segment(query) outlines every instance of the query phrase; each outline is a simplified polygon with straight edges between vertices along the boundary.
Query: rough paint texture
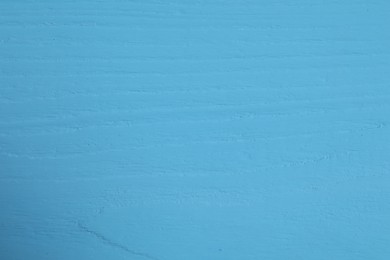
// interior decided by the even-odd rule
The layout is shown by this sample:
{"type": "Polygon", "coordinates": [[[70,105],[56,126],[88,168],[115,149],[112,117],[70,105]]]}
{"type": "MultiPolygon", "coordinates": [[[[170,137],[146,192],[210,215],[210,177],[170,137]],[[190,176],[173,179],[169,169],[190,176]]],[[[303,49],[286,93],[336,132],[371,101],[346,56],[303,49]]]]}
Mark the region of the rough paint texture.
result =
{"type": "Polygon", "coordinates": [[[128,0],[97,1],[87,0],[0,0],[0,259],[9,260],[148,260],[390,260],[390,2],[386,0],[266,0],[128,0]]]}

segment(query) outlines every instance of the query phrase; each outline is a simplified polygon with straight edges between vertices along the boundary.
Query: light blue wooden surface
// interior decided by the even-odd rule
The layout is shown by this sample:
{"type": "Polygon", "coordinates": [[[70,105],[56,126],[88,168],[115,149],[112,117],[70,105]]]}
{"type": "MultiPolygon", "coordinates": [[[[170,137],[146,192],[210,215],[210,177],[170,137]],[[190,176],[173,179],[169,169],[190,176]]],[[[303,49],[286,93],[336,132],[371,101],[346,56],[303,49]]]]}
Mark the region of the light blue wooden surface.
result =
{"type": "Polygon", "coordinates": [[[9,260],[114,260],[119,259],[206,260],[390,260],[390,66],[390,1],[378,0],[221,1],[192,0],[98,1],[87,0],[33,1],[0,0],[0,259],[9,260]]]}

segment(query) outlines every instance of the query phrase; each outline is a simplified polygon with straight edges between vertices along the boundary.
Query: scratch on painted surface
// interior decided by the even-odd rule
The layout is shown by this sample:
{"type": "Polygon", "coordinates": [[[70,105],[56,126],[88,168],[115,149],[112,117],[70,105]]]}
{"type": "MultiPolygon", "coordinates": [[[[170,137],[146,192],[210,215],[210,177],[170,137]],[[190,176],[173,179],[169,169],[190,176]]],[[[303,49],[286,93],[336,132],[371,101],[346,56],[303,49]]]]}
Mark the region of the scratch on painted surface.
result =
{"type": "Polygon", "coordinates": [[[131,249],[124,245],[114,241],[102,234],[91,229],[79,221],[77,222],[79,230],[83,232],[91,235],[98,239],[102,242],[114,248],[116,248],[121,250],[129,254],[136,256],[142,257],[148,259],[155,260],[159,260],[159,259],[146,253],[141,252],[131,249]]]}

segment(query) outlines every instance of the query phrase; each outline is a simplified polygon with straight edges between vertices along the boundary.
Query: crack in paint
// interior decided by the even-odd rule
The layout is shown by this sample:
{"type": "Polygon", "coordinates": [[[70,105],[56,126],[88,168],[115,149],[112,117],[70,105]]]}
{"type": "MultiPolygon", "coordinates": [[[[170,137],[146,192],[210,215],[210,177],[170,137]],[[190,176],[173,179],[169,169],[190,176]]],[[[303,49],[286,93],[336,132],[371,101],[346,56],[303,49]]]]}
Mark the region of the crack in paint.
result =
{"type": "Polygon", "coordinates": [[[152,260],[159,260],[159,259],[146,253],[136,251],[125,246],[110,239],[102,234],[90,229],[79,221],[78,222],[78,226],[81,231],[88,234],[92,235],[101,241],[110,246],[121,250],[129,254],[141,257],[152,260]]]}

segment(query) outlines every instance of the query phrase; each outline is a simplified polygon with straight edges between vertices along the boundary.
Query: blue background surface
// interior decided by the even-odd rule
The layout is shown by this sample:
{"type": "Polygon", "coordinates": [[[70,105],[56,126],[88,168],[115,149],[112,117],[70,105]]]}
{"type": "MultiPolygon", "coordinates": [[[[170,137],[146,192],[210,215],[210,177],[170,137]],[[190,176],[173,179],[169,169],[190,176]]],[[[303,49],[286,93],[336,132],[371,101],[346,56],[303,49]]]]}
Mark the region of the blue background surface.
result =
{"type": "Polygon", "coordinates": [[[386,0],[300,0],[296,1],[170,0],[97,1],[87,0],[0,0],[0,260],[130,259],[179,260],[331,260],[390,260],[390,52],[390,2],[386,0]]]}

